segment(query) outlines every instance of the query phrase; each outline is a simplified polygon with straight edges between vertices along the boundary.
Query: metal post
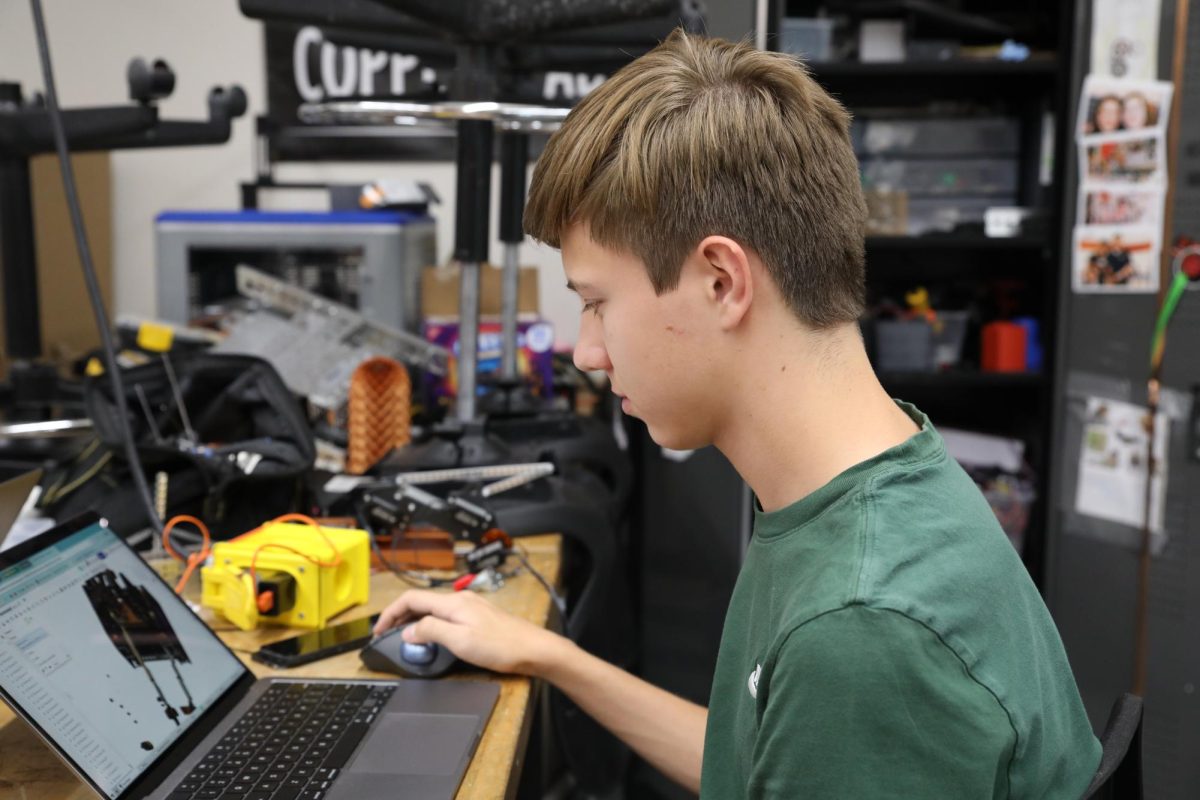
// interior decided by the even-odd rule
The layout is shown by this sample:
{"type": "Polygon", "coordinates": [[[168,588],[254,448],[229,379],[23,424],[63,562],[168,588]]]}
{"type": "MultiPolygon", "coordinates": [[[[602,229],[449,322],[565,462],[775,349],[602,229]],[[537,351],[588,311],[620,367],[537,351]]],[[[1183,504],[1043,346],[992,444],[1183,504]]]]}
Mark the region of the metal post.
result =
{"type": "Polygon", "coordinates": [[[502,279],[502,354],[501,377],[509,382],[517,379],[517,322],[519,298],[519,245],[524,240],[523,222],[529,143],[528,133],[506,132],[501,137],[500,239],[505,243],[502,279]]]}
{"type": "Polygon", "coordinates": [[[493,131],[493,123],[489,120],[460,120],[458,124],[455,258],[460,263],[460,316],[458,386],[456,414],[459,421],[468,422],[475,418],[480,286],[480,267],[487,261],[489,237],[488,209],[490,201],[493,131]]]}
{"type": "Polygon", "coordinates": [[[456,414],[459,421],[468,422],[474,419],[476,411],[477,365],[480,291],[480,262],[460,262],[460,314],[458,378],[456,414]]]}
{"type": "Polygon", "coordinates": [[[25,156],[0,157],[0,268],[3,274],[3,291],[7,355],[14,360],[32,360],[40,357],[42,350],[29,162],[25,156]]]}
{"type": "Polygon", "coordinates": [[[518,375],[517,360],[517,326],[519,294],[519,244],[504,244],[504,259],[502,277],[502,352],[501,375],[505,380],[516,380],[518,375]]]}

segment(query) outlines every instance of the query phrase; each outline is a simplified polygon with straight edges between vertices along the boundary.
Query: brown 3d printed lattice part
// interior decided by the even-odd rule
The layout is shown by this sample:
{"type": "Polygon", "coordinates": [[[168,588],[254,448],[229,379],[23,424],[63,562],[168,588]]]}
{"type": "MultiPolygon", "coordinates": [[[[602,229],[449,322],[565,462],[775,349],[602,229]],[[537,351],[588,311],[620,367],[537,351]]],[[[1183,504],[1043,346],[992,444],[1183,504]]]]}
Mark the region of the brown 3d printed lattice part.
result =
{"type": "Polygon", "coordinates": [[[409,375],[404,366],[390,358],[376,357],[364,361],[355,369],[350,382],[348,408],[348,445],[346,471],[351,474],[363,474],[393,449],[407,444],[411,438],[411,388],[409,375]]]}

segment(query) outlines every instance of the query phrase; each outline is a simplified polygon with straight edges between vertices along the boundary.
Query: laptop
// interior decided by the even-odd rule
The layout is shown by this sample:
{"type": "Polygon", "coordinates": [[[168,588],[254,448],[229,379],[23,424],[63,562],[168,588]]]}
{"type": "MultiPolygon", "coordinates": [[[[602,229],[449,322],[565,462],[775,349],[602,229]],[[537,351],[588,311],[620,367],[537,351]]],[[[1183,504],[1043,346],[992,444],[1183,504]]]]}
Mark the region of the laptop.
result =
{"type": "Polygon", "coordinates": [[[24,507],[32,491],[41,479],[42,473],[40,468],[13,478],[0,484],[0,549],[2,549],[9,533],[24,507]]]}
{"type": "Polygon", "coordinates": [[[0,697],[44,739],[77,775],[106,800],[358,800],[365,798],[453,798],[500,692],[493,682],[256,678],[187,605],[97,516],[89,515],[58,526],[0,554],[0,697]]]}

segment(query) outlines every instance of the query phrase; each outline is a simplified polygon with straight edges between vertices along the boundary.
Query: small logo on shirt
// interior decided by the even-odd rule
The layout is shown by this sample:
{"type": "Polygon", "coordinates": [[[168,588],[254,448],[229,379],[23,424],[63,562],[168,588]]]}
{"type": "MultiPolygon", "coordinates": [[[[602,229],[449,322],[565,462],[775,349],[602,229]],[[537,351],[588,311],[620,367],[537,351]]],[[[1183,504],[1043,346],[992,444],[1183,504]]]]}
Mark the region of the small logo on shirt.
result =
{"type": "Polygon", "coordinates": [[[761,664],[757,664],[756,669],[751,672],[748,681],[748,690],[753,699],[757,697],[758,686],[762,670],[761,664]]]}

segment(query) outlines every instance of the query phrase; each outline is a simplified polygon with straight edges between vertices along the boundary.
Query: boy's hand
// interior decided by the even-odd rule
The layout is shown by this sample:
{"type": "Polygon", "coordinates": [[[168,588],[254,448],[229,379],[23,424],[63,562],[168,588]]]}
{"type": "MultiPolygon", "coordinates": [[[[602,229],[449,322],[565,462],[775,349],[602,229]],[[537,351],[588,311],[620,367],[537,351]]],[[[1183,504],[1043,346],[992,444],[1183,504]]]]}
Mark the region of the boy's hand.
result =
{"type": "Polygon", "coordinates": [[[697,793],[699,789],[707,710],[666,692],[578,648],[567,639],[500,610],[483,598],[470,592],[449,594],[422,590],[407,591],[382,612],[375,628],[376,635],[412,620],[417,620],[403,635],[414,644],[434,642],[447,648],[465,661],[500,672],[514,672],[546,680],[569,696],[577,705],[669,777],[697,793]]]}
{"type": "Polygon", "coordinates": [[[442,593],[424,590],[411,590],[404,593],[381,613],[374,629],[376,635],[412,620],[419,620],[402,635],[407,641],[415,643],[436,643],[447,648],[462,660],[493,671],[524,674],[540,678],[557,650],[571,645],[564,638],[501,610],[473,592],[442,593]]]}

